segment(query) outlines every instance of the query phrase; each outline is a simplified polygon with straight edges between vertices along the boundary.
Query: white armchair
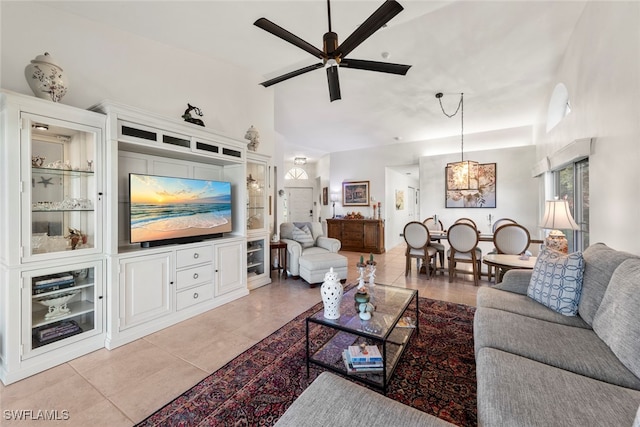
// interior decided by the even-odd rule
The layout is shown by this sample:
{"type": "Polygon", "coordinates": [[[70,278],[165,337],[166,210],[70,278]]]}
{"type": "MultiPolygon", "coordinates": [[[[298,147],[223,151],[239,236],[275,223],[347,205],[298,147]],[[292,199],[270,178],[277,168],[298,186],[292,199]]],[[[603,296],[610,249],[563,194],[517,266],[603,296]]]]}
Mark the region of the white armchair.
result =
{"type": "Polygon", "coordinates": [[[287,254],[288,258],[287,265],[288,271],[291,276],[298,277],[300,274],[300,268],[299,261],[301,256],[306,254],[329,253],[337,253],[341,247],[341,243],[338,239],[330,238],[325,236],[321,222],[308,222],[306,223],[282,223],[280,226],[280,240],[287,243],[287,254]],[[312,234],[313,244],[307,243],[305,248],[302,243],[294,239],[294,230],[297,224],[302,227],[305,224],[308,226],[312,234]]]}

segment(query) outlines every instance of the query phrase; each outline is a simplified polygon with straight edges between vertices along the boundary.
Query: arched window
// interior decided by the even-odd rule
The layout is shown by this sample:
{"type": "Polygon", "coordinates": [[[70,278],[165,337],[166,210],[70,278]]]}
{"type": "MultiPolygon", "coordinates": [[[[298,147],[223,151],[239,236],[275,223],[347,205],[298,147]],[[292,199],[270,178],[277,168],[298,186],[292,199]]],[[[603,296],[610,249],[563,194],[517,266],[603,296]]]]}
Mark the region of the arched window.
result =
{"type": "Polygon", "coordinates": [[[298,167],[294,167],[288,171],[285,175],[285,180],[296,179],[309,179],[308,175],[304,169],[298,167]]]}
{"type": "Polygon", "coordinates": [[[546,128],[547,132],[554,128],[565,117],[571,112],[571,109],[568,91],[566,87],[563,83],[558,83],[555,87],[549,103],[547,117],[547,124],[546,128]]]}

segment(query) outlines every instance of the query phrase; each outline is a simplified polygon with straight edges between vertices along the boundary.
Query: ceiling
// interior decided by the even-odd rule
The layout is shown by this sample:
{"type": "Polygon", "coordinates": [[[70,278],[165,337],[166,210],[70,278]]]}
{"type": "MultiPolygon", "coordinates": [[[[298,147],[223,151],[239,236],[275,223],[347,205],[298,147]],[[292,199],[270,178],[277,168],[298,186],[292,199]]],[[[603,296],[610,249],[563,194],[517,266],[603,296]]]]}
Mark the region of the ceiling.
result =
{"type": "MultiPolygon", "coordinates": [[[[444,116],[435,97],[436,92],[444,92],[443,105],[448,114],[456,110],[460,92],[465,92],[465,134],[514,128],[533,124],[548,103],[554,76],[570,37],[584,7],[584,1],[458,1],[398,0],[406,9],[349,54],[350,58],[392,62],[413,65],[406,76],[340,68],[342,99],[330,103],[325,71],[316,70],[272,86],[275,100],[275,129],[284,147],[285,161],[301,155],[313,162],[326,153],[433,139],[460,134],[460,121],[444,116]]],[[[45,6],[57,8],[170,45],[240,66],[268,79],[319,62],[313,56],[252,25],[257,18],[265,17],[322,50],[322,36],[327,30],[326,2],[314,0],[280,1],[235,1],[47,1],[45,6]]],[[[382,0],[333,0],[331,4],[332,28],[342,41],[382,4],[382,0]]]]}

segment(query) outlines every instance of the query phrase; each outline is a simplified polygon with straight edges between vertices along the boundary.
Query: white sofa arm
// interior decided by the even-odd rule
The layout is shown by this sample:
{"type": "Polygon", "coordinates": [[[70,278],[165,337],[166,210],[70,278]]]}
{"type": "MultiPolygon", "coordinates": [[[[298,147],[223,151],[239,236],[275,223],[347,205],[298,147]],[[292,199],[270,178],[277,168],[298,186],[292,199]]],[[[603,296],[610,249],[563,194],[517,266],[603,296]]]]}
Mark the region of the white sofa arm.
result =
{"type": "Polygon", "coordinates": [[[301,255],[302,251],[302,247],[300,243],[294,240],[286,239],[281,238],[281,240],[287,244],[287,257],[288,255],[287,264],[287,268],[289,272],[292,276],[299,276],[299,259],[301,255]]]}
{"type": "Polygon", "coordinates": [[[316,246],[327,250],[333,253],[337,253],[341,247],[341,241],[337,239],[323,236],[319,236],[316,240],[316,246]]]}

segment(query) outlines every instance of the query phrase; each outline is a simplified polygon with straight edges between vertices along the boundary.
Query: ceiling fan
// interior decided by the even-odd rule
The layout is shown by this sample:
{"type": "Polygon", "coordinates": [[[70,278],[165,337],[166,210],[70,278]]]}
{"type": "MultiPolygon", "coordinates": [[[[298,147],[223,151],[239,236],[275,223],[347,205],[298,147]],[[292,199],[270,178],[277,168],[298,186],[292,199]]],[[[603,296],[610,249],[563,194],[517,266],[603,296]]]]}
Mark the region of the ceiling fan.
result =
{"type": "Polygon", "coordinates": [[[326,68],[330,98],[332,102],[341,98],[338,74],[338,67],[342,67],[404,75],[409,71],[410,65],[406,65],[383,62],[346,58],[347,55],[404,9],[396,0],[387,0],[348,37],[342,43],[338,45],[338,35],[331,30],[331,18],[330,1],[327,0],[328,24],[328,32],[323,35],[323,50],[319,49],[302,39],[265,18],[261,18],[254,22],[256,26],[304,50],[314,56],[322,60],[322,62],[299,69],[261,83],[265,88],[275,84],[322,67],[326,68]]]}

